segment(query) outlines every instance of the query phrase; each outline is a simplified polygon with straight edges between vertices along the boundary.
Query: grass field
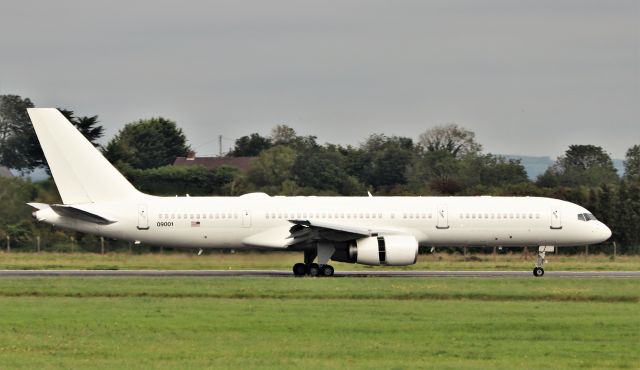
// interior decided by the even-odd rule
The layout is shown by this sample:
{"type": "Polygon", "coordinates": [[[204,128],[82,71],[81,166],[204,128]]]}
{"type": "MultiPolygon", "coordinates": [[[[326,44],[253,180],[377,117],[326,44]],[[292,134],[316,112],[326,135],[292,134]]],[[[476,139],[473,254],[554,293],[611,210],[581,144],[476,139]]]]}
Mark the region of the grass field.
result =
{"type": "MultiPolygon", "coordinates": [[[[199,256],[185,253],[143,254],[111,253],[104,255],[88,253],[10,253],[0,252],[0,269],[273,269],[290,270],[293,264],[302,260],[302,253],[228,253],[212,252],[199,256]]],[[[522,254],[500,254],[496,256],[477,254],[470,254],[467,258],[459,254],[439,253],[420,255],[417,264],[404,267],[372,267],[332,262],[337,271],[374,269],[387,270],[391,269],[414,270],[511,270],[528,271],[532,269],[535,263],[535,254],[531,253],[528,259],[524,259],[522,254]]],[[[640,271],[640,256],[619,256],[614,260],[608,256],[601,255],[581,256],[571,256],[550,254],[546,257],[549,263],[544,267],[550,270],[589,271],[605,270],[614,271],[640,271]]]]}
{"type": "Polygon", "coordinates": [[[374,368],[396,369],[415,368],[457,369],[578,368],[640,368],[640,284],[635,279],[548,279],[340,278],[328,279],[306,278],[1,278],[0,286],[0,368],[17,369],[87,368],[156,369],[233,368],[317,368],[321,369],[374,368]]]}

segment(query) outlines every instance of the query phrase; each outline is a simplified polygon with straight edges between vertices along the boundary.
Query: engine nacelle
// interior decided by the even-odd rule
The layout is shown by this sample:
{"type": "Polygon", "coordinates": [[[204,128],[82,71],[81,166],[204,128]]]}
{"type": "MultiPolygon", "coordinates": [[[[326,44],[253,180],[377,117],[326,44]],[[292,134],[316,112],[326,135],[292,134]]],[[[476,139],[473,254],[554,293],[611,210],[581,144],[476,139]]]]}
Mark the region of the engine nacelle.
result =
{"type": "Polygon", "coordinates": [[[367,237],[356,240],[354,245],[349,246],[348,253],[351,261],[368,265],[382,265],[399,266],[416,264],[418,252],[418,243],[414,236],[406,235],[385,235],[387,236],[367,237]]]}

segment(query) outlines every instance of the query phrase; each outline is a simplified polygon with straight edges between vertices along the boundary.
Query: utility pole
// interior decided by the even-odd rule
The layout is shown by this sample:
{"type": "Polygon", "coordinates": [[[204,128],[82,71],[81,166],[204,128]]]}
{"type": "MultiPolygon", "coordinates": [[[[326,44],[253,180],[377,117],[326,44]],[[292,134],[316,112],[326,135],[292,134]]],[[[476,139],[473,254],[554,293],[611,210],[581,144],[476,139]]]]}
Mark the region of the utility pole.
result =
{"type": "Polygon", "coordinates": [[[104,237],[102,236],[100,237],[101,249],[101,255],[104,255],[105,253],[105,246],[104,237]]]}
{"type": "Polygon", "coordinates": [[[41,239],[39,235],[37,236],[36,237],[36,242],[37,252],[39,253],[41,250],[41,239]]]}
{"type": "Polygon", "coordinates": [[[613,258],[615,261],[616,257],[617,247],[615,240],[613,243],[613,258]]]}
{"type": "Polygon", "coordinates": [[[220,134],[218,138],[219,142],[219,157],[222,157],[223,154],[222,143],[223,136],[221,135],[220,134]]]}
{"type": "Polygon", "coordinates": [[[10,236],[8,234],[6,237],[7,242],[6,247],[7,252],[9,253],[11,250],[10,240],[10,236]]]}

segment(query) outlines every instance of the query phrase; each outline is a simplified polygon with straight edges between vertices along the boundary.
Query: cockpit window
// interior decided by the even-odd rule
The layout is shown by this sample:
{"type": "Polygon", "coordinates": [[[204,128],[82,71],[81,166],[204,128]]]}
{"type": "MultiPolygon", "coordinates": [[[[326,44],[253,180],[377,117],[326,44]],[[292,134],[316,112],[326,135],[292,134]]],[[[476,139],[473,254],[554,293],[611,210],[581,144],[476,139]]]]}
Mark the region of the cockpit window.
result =
{"type": "Polygon", "coordinates": [[[592,214],[588,213],[584,213],[582,214],[578,214],[578,220],[585,221],[597,220],[597,218],[592,214]]]}

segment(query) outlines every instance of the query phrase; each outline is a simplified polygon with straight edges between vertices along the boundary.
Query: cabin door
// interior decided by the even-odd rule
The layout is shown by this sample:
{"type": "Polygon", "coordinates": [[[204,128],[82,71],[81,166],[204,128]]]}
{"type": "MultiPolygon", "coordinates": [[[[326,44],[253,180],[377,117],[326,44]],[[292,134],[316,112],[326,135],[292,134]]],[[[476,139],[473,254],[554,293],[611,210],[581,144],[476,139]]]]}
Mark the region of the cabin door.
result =
{"type": "Polygon", "coordinates": [[[149,225],[148,214],[147,206],[143,204],[139,204],[141,205],[138,205],[138,224],[137,228],[140,230],[147,230],[149,229],[149,225]]]}
{"type": "Polygon", "coordinates": [[[242,213],[242,226],[246,228],[252,227],[251,226],[251,215],[250,211],[246,210],[245,209],[242,213]]]}
{"type": "Polygon", "coordinates": [[[447,229],[449,228],[448,219],[448,213],[447,206],[445,205],[439,205],[437,209],[437,223],[436,227],[439,229],[447,229]]]}
{"type": "Polygon", "coordinates": [[[551,219],[550,228],[553,229],[562,229],[561,216],[560,210],[556,208],[552,208],[551,211],[551,219]]]}

